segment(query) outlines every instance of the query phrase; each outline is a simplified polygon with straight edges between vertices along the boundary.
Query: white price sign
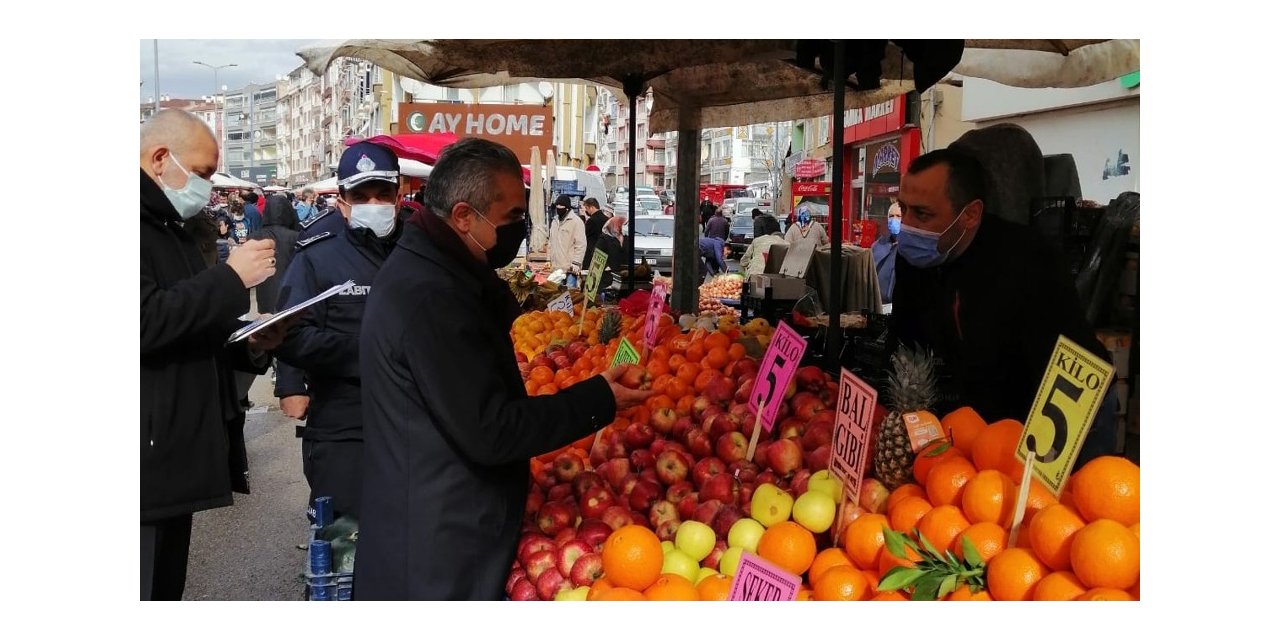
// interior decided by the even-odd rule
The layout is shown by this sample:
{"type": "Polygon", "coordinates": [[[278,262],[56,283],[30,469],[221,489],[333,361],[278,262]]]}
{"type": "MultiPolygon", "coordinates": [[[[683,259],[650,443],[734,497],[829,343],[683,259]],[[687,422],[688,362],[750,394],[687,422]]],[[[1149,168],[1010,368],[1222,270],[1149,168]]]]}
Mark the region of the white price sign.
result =
{"type": "Polygon", "coordinates": [[[574,316],[574,308],[570,292],[566,292],[550,302],[547,307],[547,312],[561,312],[571,316],[574,316]]]}

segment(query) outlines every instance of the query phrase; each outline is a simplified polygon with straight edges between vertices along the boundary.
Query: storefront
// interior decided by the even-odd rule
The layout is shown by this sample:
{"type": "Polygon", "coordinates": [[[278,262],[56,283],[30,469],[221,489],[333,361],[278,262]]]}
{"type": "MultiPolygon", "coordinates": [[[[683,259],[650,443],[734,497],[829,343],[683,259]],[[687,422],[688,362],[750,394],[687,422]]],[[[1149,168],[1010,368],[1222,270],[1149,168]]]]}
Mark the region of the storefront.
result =
{"type": "MultiPolygon", "coordinates": [[[[875,224],[875,236],[884,232],[888,208],[897,198],[901,173],[920,153],[921,143],[920,129],[909,116],[908,97],[904,95],[882,103],[850,111],[844,133],[845,149],[844,178],[848,187],[845,201],[848,220],[865,220],[875,224]]],[[[851,241],[855,225],[845,223],[845,241],[851,241]]]]}

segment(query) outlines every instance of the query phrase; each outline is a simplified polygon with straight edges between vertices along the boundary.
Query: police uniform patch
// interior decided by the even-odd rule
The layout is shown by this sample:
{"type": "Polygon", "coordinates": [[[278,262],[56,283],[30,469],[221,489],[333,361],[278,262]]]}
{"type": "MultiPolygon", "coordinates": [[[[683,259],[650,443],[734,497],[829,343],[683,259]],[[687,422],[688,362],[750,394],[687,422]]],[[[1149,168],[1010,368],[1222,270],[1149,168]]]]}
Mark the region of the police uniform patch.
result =
{"type": "Polygon", "coordinates": [[[297,241],[295,247],[296,249],[300,250],[319,241],[334,236],[331,232],[326,231],[311,237],[297,241]]]}
{"type": "Polygon", "coordinates": [[[332,213],[332,210],[327,210],[324,212],[317,216],[314,216],[307,220],[301,223],[301,227],[305,229],[331,213],[332,213]]]}
{"type": "Polygon", "coordinates": [[[376,163],[363,153],[356,165],[357,170],[364,172],[371,171],[376,168],[376,163]]]}

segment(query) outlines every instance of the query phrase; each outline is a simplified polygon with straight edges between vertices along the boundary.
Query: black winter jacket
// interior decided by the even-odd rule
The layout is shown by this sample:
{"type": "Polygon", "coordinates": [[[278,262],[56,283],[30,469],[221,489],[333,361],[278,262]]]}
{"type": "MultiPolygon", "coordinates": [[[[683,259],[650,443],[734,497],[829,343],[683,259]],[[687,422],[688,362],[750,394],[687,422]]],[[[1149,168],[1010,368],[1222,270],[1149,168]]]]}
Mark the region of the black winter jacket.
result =
{"type": "Polygon", "coordinates": [[[527,398],[508,331],[519,310],[508,287],[469,253],[456,234],[435,215],[414,216],[434,230],[430,235],[416,221],[408,223],[397,247],[375,279],[359,341],[365,432],[365,454],[359,559],[354,570],[357,600],[425,600],[501,599],[518,540],[528,492],[529,458],[562,447],[614,420],[614,401],[606,381],[597,375],[552,396],[527,398]]]}
{"type": "Polygon", "coordinates": [[[141,520],[145,522],[232,504],[231,490],[248,493],[248,481],[239,404],[231,367],[258,373],[265,372],[266,357],[251,362],[245,341],[225,347],[226,338],[244,323],[237,319],[249,310],[249,293],[234,270],[223,263],[206,268],[193,238],[183,229],[178,215],[159,187],[145,172],[141,173],[141,520]]]}

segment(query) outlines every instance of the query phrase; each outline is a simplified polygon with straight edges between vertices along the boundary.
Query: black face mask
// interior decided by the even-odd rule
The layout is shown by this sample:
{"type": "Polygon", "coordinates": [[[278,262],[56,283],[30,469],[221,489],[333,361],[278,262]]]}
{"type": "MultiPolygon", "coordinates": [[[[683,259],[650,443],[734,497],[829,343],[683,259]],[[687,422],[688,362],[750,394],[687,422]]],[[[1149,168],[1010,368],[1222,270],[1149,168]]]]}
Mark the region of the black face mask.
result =
{"type": "Polygon", "coordinates": [[[504,267],[511,263],[516,258],[520,247],[525,238],[525,226],[521,221],[500,226],[496,228],[497,241],[494,247],[486,251],[487,262],[490,267],[496,269],[504,267]]]}
{"type": "Polygon", "coordinates": [[[568,209],[558,209],[558,207],[555,211],[557,216],[560,221],[564,220],[568,212],[568,209]]]}

